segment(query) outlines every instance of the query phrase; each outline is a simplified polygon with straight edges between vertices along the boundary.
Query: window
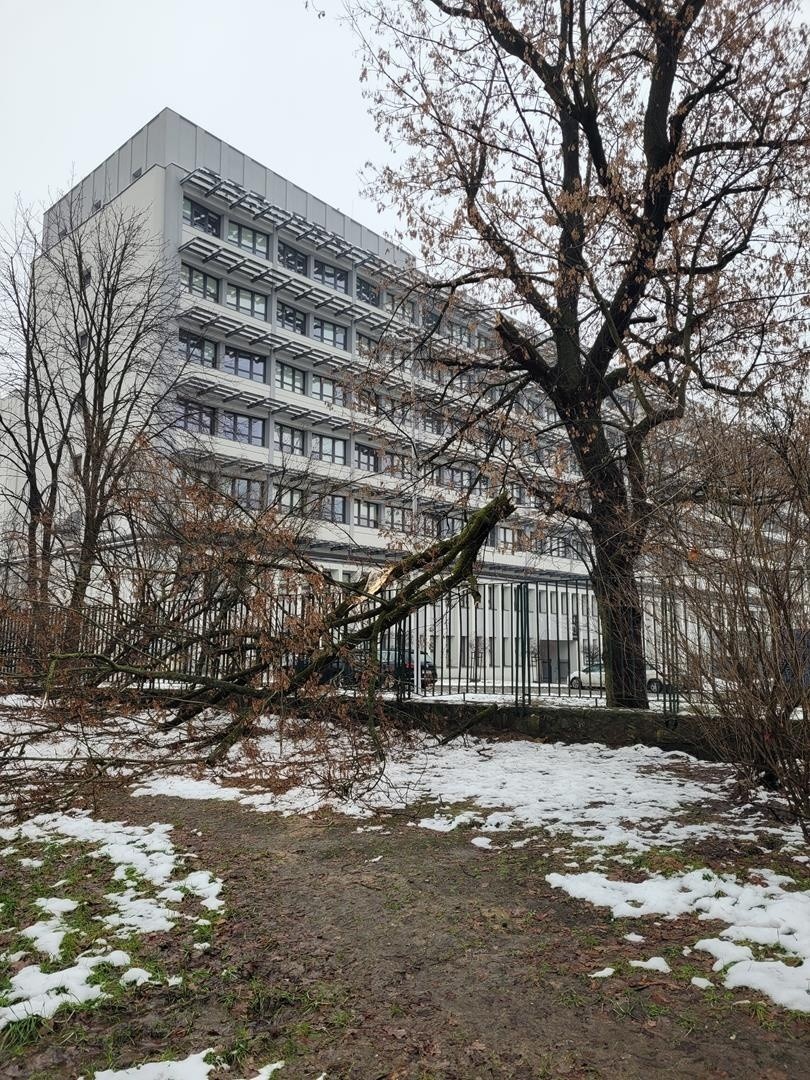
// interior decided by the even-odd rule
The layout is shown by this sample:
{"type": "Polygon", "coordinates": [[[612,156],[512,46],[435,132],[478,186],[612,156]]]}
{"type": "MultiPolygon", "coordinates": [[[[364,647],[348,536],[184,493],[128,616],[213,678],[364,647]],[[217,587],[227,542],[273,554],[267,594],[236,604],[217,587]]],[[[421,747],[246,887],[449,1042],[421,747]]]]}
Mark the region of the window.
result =
{"type": "Polygon", "coordinates": [[[183,199],[183,221],[195,228],[214,236],[220,236],[221,216],[188,198],[183,199]]]}
{"type": "Polygon", "coordinates": [[[227,411],[223,411],[220,418],[219,432],[223,437],[238,442],[263,447],[265,438],[265,420],[227,411]]]}
{"type": "Polygon", "coordinates": [[[253,510],[263,509],[265,501],[265,484],[260,480],[237,477],[231,477],[229,485],[229,492],[232,498],[245,508],[253,510]]]}
{"type": "Polygon", "coordinates": [[[379,527],[379,508],[378,504],[363,500],[355,500],[355,508],[354,521],[355,525],[375,529],[379,527]]]}
{"type": "Polygon", "coordinates": [[[339,495],[327,495],[322,498],[320,502],[320,515],[323,520],[330,521],[336,523],[345,523],[347,516],[347,497],[339,495]]]}
{"type": "Polygon", "coordinates": [[[466,327],[458,323],[451,322],[447,324],[447,328],[450,340],[458,344],[465,345],[469,344],[469,331],[466,327]]]}
{"type": "Polygon", "coordinates": [[[356,335],[356,350],[359,355],[374,355],[379,345],[379,341],[367,335],[358,332],[356,335]]]}
{"type": "Polygon", "coordinates": [[[341,464],[346,464],[346,444],[344,440],[330,436],[312,434],[312,459],[341,464]]]}
{"type": "Polygon", "coordinates": [[[314,318],[313,323],[312,336],[317,339],[336,348],[345,350],[347,347],[347,328],[320,318],[314,318]]]}
{"type": "Polygon", "coordinates": [[[567,615],[568,613],[568,595],[565,591],[560,596],[560,607],[561,613],[567,615]]]}
{"type": "Polygon", "coordinates": [[[301,394],[305,394],[305,372],[289,364],[280,361],[276,363],[276,387],[282,389],[292,392],[301,394]]]}
{"type": "Polygon", "coordinates": [[[283,241],[279,241],[278,246],[278,262],[287,269],[306,276],[307,272],[307,255],[283,241]]]}
{"type": "Polygon", "coordinates": [[[422,516],[422,524],[425,535],[432,537],[437,537],[440,535],[441,521],[441,516],[430,514],[426,514],[422,516]]]}
{"type": "Polygon", "coordinates": [[[405,422],[409,415],[409,408],[401,403],[399,400],[385,394],[377,394],[372,396],[369,402],[369,411],[375,412],[376,415],[384,417],[394,423],[398,423],[405,422]]]}
{"type": "Polygon", "coordinates": [[[436,363],[428,359],[421,359],[418,364],[418,372],[421,377],[436,384],[441,384],[445,379],[445,374],[436,363]]]}
{"type": "Polygon", "coordinates": [[[304,453],[304,431],[291,426],[276,423],[274,433],[274,448],[282,453],[302,456],[304,453]]]}
{"type": "Polygon", "coordinates": [[[412,511],[401,507],[385,507],[385,523],[388,528],[404,531],[410,530],[412,521],[412,511]]]}
{"type": "Polygon", "coordinates": [[[286,512],[291,513],[301,513],[304,508],[304,490],[293,488],[282,488],[277,491],[276,497],[276,501],[279,507],[286,512]]]}
{"type": "Polygon", "coordinates": [[[179,335],[179,352],[187,360],[208,367],[216,367],[216,343],[181,328],[179,335]]]}
{"type": "Polygon", "coordinates": [[[182,269],[182,281],[184,289],[191,294],[199,296],[217,303],[219,296],[219,280],[184,263],[182,269]]]}
{"type": "Polygon", "coordinates": [[[314,260],[313,277],[319,282],[338,291],[348,292],[348,275],[347,271],[317,259],[314,260]]]}
{"type": "Polygon", "coordinates": [[[313,375],[311,381],[311,396],[327,403],[343,405],[345,402],[345,395],[343,387],[330,378],[325,377],[318,375],[313,375]]]}
{"type": "Polygon", "coordinates": [[[209,434],[213,433],[215,420],[215,410],[211,407],[195,402],[181,400],[177,401],[177,411],[175,426],[190,432],[209,434]]]}
{"type": "Polygon", "coordinates": [[[446,471],[446,483],[450,487],[460,491],[469,491],[473,483],[473,468],[449,467],[446,471]]]}
{"type": "Polygon", "coordinates": [[[228,284],[226,295],[226,304],[242,313],[262,320],[266,320],[267,306],[267,298],[264,294],[242,287],[228,284]]]}
{"type": "Polygon", "coordinates": [[[514,530],[508,527],[499,526],[497,532],[497,545],[507,550],[514,550],[514,530]]]}
{"type": "Polygon", "coordinates": [[[286,303],[279,302],[277,306],[277,320],[280,326],[290,331],[303,335],[306,333],[306,317],[305,313],[286,303]]]}
{"type": "Polygon", "coordinates": [[[270,244],[270,238],[268,234],[236,222],[230,221],[228,225],[228,240],[239,247],[265,259],[269,259],[270,244]]]}
{"type": "Polygon", "coordinates": [[[393,293],[386,293],[385,305],[387,310],[392,314],[402,319],[408,320],[412,323],[416,323],[416,306],[415,301],[409,299],[405,299],[393,293]]]}
{"type": "Polygon", "coordinates": [[[396,477],[403,478],[409,475],[408,462],[404,455],[393,453],[386,453],[383,458],[383,471],[388,474],[396,477]]]}
{"type": "Polygon", "coordinates": [[[356,444],[355,449],[355,467],[368,472],[375,472],[379,471],[379,456],[378,452],[375,448],[362,444],[356,444]]]}
{"type": "Polygon", "coordinates": [[[378,412],[377,401],[377,394],[364,389],[358,388],[353,392],[352,399],[353,404],[356,408],[365,412],[374,414],[378,412]]]}
{"type": "Polygon", "coordinates": [[[368,280],[358,277],[356,284],[356,292],[357,298],[366,303],[375,306],[379,305],[380,293],[378,287],[368,280]]]}
{"type": "Polygon", "coordinates": [[[222,364],[222,369],[235,375],[255,381],[264,382],[265,378],[266,362],[264,357],[242,350],[237,349],[231,346],[225,346],[222,364]]]}
{"type": "Polygon", "coordinates": [[[432,433],[441,435],[444,431],[444,421],[440,414],[431,411],[425,414],[423,420],[424,430],[432,433]]]}

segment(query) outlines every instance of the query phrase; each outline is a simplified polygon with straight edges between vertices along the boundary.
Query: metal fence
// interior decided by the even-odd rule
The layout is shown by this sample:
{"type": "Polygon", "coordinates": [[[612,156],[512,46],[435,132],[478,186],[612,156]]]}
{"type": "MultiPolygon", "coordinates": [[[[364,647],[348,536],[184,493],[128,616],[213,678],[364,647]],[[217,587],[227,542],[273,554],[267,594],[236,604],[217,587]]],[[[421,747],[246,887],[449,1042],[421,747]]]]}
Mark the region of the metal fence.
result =
{"type": "MultiPolygon", "coordinates": [[[[496,696],[522,704],[549,697],[598,699],[605,695],[600,616],[592,584],[586,578],[554,578],[482,583],[476,596],[467,591],[449,595],[414,614],[381,642],[381,659],[393,656],[399,660],[401,693],[438,697],[496,696]]],[[[647,693],[666,709],[677,708],[678,661],[676,620],[684,620],[683,608],[670,600],[661,590],[641,583],[647,693]]]]}
{"type": "MultiPolygon", "coordinates": [[[[494,696],[523,704],[550,697],[599,699],[604,694],[600,618],[593,589],[588,579],[551,577],[527,580],[482,582],[475,594],[467,589],[449,594],[418,610],[378,639],[376,654],[383,690],[403,696],[484,698],[494,696]]],[[[63,650],[114,657],[118,663],[170,673],[224,679],[260,656],[263,641],[274,640],[277,663],[293,664],[304,657],[296,651],[294,626],[306,617],[308,597],[300,595],[276,596],[260,609],[248,604],[165,604],[156,609],[133,605],[90,605],[73,625],[68,611],[54,606],[46,611],[47,632],[44,647],[35,631],[33,613],[18,605],[0,610],[0,669],[7,682],[16,679],[40,680],[46,676],[50,653],[63,650]],[[278,643],[286,635],[290,637],[290,652],[280,661],[278,643]]],[[[676,680],[676,623],[684,614],[658,589],[642,583],[641,597],[644,614],[644,642],[648,693],[669,709],[676,680]]],[[[359,681],[352,674],[368,663],[368,653],[360,650],[343,663],[338,677],[346,693],[359,681]]],[[[273,678],[272,668],[262,677],[273,678]]]]}

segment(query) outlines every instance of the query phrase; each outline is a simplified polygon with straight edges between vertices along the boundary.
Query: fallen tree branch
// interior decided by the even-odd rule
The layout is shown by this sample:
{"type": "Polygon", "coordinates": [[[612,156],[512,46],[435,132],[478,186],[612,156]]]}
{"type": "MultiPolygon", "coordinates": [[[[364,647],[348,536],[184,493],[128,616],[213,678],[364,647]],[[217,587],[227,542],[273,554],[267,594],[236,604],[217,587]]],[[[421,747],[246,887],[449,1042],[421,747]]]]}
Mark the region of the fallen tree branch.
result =
{"type": "MultiPolygon", "coordinates": [[[[424,550],[409,555],[381,571],[371,571],[362,584],[353,586],[351,595],[339,603],[319,629],[319,635],[327,641],[312,652],[306,664],[298,670],[281,672],[283,685],[269,687],[256,684],[273,671],[273,658],[265,657],[224,679],[161,668],[148,668],[126,663],[95,653],[76,652],[53,654],[51,663],[84,661],[91,664],[96,683],[99,670],[105,674],[125,676],[125,683],[153,681],[195,687],[184,698],[167,729],[179,726],[210,708],[220,709],[246,699],[265,711],[285,707],[313,680],[319,678],[334,661],[361,646],[378,640],[381,634],[403,622],[411,613],[435,602],[454,589],[470,582],[475,589],[475,562],[492,529],[515,509],[507,494],[503,492],[473,514],[458,535],[435,542],[424,550]],[[383,590],[395,589],[393,595],[383,595],[383,590]]],[[[232,745],[249,732],[253,721],[238,715],[225,729],[204,739],[203,745],[214,745],[206,760],[212,764],[222,759],[232,745]]],[[[294,642],[290,642],[289,652],[294,652],[294,642]]]]}

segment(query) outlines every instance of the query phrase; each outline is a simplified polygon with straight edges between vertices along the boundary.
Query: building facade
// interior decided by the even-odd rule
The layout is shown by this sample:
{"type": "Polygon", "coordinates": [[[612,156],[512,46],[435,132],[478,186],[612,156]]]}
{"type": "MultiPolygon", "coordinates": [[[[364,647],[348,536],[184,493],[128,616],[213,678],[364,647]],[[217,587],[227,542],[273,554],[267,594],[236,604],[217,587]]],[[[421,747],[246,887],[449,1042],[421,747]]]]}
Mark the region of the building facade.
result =
{"type": "MultiPolygon", "coordinates": [[[[394,330],[413,334],[429,315],[410,287],[415,272],[407,252],[171,110],[166,108],[45,213],[44,244],[58,243],[67,213],[76,225],[115,200],[142,213],[176,265],[182,291],[176,344],[184,365],[178,393],[177,420],[191,455],[206,462],[237,501],[253,512],[276,501],[287,511],[317,508],[311,547],[321,566],[339,580],[350,578],[361,566],[389,558],[421,533],[438,536],[459,526],[458,495],[464,488],[466,508],[483,503],[491,492],[475,489],[473,447],[467,467],[456,455],[444,465],[435,452],[444,432],[430,398],[437,393],[436,375],[415,362],[409,372],[391,371],[389,382],[358,390],[368,371],[368,358],[381,336],[394,330]],[[403,377],[410,381],[410,401],[423,399],[426,406],[392,418],[403,377]]],[[[510,486],[518,511],[493,534],[483,552],[482,579],[489,583],[529,578],[555,580],[555,605],[561,589],[580,590],[587,573],[570,535],[558,532],[537,543],[520,543],[537,514],[518,483],[510,486]]],[[[492,600],[488,626],[470,637],[448,623],[446,634],[458,643],[447,659],[458,667],[484,650],[493,666],[504,665],[514,615],[492,600]]],[[[577,641],[592,615],[578,607],[578,619],[548,625],[545,644],[547,679],[558,680],[580,663],[577,641]]],[[[442,331],[460,347],[476,349],[476,330],[456,321],[442,331]]],[[[540,628],[539,611],[525,613],[540,628]]],[[[537,608],[544,603],[541,592],[533,592],[537,608]]]]}

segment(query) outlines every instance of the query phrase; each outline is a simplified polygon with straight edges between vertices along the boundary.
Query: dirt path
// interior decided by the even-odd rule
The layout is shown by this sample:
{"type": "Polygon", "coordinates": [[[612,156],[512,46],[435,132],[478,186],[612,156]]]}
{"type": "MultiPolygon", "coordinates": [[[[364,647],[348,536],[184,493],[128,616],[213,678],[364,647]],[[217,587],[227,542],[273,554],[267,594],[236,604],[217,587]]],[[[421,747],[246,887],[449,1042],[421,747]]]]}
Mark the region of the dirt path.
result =
{"type": "MultiPolygon", "coordinates": [[[[313,1080],[325,1072],[330,1080],[446,1080],[571,1078],[810,1077],[810,1024],[768,1006],[735,1004],[746,995],[723,992],[708,998],[685,979],[648,972],[598,981],[587,976],[620,957],[640,955],[621,936],[643,923],[611,922],[609,915],[550,890],[543,875],[560,864],[532,848],[494,852],[475,849],[464,832],[438,834],[407,826],[408,816],[385,818],[385,832],[357,831],[357,822],[323,817],[313,820],[252,813],[225,803],[122,797],[108,802],[101,815],[137,823],[174,822],[176,847],[198,854],[201,865],[224,878],[226,910],[205,953],[169,942],[163,960],[167,969],[187,973],[182,987],[141,987],[128,1004],[102,1007],[59,1021],[2,1073],[10,1077],[75,1077],[85,1067],[150,1060],[173,1050],[178,1058],[213,1045],[228,1050],[237,1077],[283,1057],[283,1080],[313,1080]],[[81,1025],[81,1039],[66,1036],[67,1025],[81,1025]]],[[[709,932],[710,925],[643,921],[646,955],[680,955],[681,946],[709,932]]]]}

